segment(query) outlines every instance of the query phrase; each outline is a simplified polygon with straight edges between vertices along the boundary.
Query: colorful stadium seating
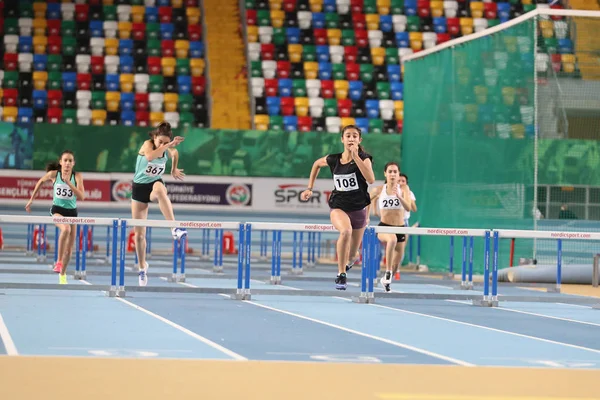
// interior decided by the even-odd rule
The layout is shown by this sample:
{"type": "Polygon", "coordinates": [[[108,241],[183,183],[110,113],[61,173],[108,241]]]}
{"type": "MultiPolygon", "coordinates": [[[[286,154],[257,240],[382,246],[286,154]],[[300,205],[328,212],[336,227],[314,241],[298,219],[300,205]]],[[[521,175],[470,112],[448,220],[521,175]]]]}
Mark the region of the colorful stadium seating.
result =
{"type": "MultiPolygon", "coordinates": [[[[342,124],[354,123],[367,132],[401,133],[403,124],[403,78],[399,58],[458,37],[480,31],[511,19],[537,7],[530,0],[505,2],[406,0],[246,0],[245,9],[256,129],[312,130],[337,132],[342,124]]],[[[544,40],[543,47],[548,50],[562,72],[570,73],[575,71],[572,43],[566,38],[566,25],[559,17],[541,21],[544,40]]]]}
{"type": "Polygon", "coordinates": [[[205,63],[199,0],[139,0],[35,1],[17,0],[0,2],[0,28],[3,34],[1,81],[2,117],[4,121],[29,121],[59,123],[130,125],[147,126],[167,119],[173,126],[207,126],[205,63]]]}

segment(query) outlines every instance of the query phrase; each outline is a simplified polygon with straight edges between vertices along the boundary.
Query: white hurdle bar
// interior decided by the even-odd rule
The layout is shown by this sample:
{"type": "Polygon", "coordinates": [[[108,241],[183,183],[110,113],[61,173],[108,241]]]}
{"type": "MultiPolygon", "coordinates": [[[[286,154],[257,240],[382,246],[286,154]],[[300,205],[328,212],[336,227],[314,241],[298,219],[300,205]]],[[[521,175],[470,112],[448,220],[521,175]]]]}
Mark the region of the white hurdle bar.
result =
{"type": "MultiPolygon", "coordinates": [[[[120,284],[116,294],[119,296],[125,296],[124,278],[125,259],[123,250],[127,241],[127,226],[132,227],[172,228],[195,229],[207,229],[205,228],[224,230],[239,230],[238,272],[236,293],[231,297],[240,300],[250,299],[250,235],[251,229],[249,225],[239,222],[199,221],[161,220],[120,219],[121,233],[120,239],[122,252],[120,264],[120,284]]],[[[182,273],[177,277],[177,258],[178,254],[177,243],[175,242],[172,281],[177,281],[181,282],[185,281],[184,261],[186,258],[182,258],[182,273]]],[[[180,246],[184,246],[182,250],[184,257],[185,253],[185,242],[180,246]]],[[[113,282],[117,276],[113,273],[113,282]]]]}
{"type": "MultiPolygon", "coordinates": [[[[79,279],[86,279],[86,266],[88,230],[84,229],[83,245],[81,250],[79,245],[80,235],[80,226],[88,227],[91,226],[107,226],[109,230],[112,226],[112,239],[114,251],[117,249],[117,239],[119,220],[110,218],[65,217],[41,216],[32,216],[0,215],[0,223],[27,224],[37,225],[60,224],[77,225],[76,248],[76,257],[75,262],[76,266],[74,278],[79,279]],[[80,250],[82,253],[81,271],[80,269],[80,250]]],[[[115,272],[117,262],[116,258],[117,252],[113,251],[111,263],[111,267],[115,272]]],[[[55,244],[55,254],[58,250],[58,241],[56,237],[55,244]]],[[[44,241],[48,240],[45,235],[44,241]]],[[[42,235],[40,231],[38,238],[42,235]]]]}
{"type": "MultiPolygon", "coordinates": [[[[548,239],[557,241],[557,262],[556,284],[554,288],[550,288],[546,291],[550,292],[561,293],[562,265],[562,244],[563,240],[593,240],[600,241],[600,233],[596,232],[557,231],[543,231],[515,230],[501,229],[499,230],[494,230],[494,240],[496,241],[500,238],[531,239],[548,239]]],[[[497,264],[497,258],[497,254],[494,254],[494,263],[497,264]]],[[[493,285],[497,286],[497,279],[496,281],[493,285]]],[[[497,265],[493,267],[497,270],[497,265]]]]}

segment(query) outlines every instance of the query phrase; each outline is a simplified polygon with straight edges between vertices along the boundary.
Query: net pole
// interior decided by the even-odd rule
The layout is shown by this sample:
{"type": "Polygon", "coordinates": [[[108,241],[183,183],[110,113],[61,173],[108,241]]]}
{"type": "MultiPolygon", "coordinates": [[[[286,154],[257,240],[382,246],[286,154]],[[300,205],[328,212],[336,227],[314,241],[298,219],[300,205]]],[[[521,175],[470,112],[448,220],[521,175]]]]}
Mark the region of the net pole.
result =
{"type": "MultiPolygon", "coordinates": [[[[533,151],[534,163],[533,190],[534,188],[533,197],[533,206],[532,210],[533,224],[534,231],[537,231],[538,227],[537,221],[538,199],[538,147],[539,127],[538,90],[538,75],[537,70],[538,40],[537,29],[539,22],[539,16],[537,13],[533,18],[534,23],[532,31],[533,39],[534,64],[533,73],[534,95],[534,147],[533,151]]],[[[535,260],[537,256],[537,239],[534,237],[533,250],[533,259],[535,260]]]]}

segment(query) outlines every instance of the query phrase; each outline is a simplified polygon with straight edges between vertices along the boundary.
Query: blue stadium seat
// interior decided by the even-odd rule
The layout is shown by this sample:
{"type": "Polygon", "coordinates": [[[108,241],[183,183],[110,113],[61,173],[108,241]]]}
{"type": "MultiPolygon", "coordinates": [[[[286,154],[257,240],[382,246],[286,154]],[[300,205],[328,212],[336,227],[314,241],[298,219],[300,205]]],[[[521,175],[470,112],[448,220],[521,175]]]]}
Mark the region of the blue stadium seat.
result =
{"type": "Polygon", "coordinates": [[[191,91],[191,87],[192,83],[191,76],[181,76],[181,75],[177,77],[178,88],[178,92],[181,93],[190,93],[191,91]]]}
{"type": "Polygon", "coordinates": [[[200,58],[204,57],[204,43],[199,41],[192,41],[189,48],[190,54],[189,58],[200,58]]]}
{"type": "Polygon", "coordinates": [[[47,91],[45,90],[34,90],[33,93],[33,104],[35,109],[42,109],[46,108],[47,102],[47,91]]]}
{"type": "Polygon", "coordinates": [[[315,29],[321,29],[325,28],[325,26],[326,22],[324,13],[316,12],[312,14],[312,27],[315,29]]]}
{"type": "Polygon", "coordinates": [[[18,116],[17,118],[19,123],[27,123],[32,122],[33,116],[33,109],[29,107],[20,107],[18,110],[18,116]]]}
{"type": "Polygon", "coordinates": [[[365,105],[366,109],[366,113],[368,117],[374,119],[379,118],[379,100],[369,99],[370,100],[366,100],[365,105]]]}
{"type": "Polygon", "coordinates": [[[136,120],[136,116],[135,111],[127,110],[129,111],[123,111],[121,114],[121,124],[122,124],[126,126],[131,126],[135,125],[136,120]]]}
{"type": "Polygon", "coordinates": [[[298,117],[296,116],[285,116],[283,119],[284,126],[284,130],[291,132],[293,131],[297,131],[298,125],[298,117]]]}
{"type": "Polygon", "coordinates": [[[281,102],[279,97],[267,97],[267,110],[269,115],[279,115],[281,106],[280,104],[281,102]]]}
{"type": "Polygon", "coordinates": [[[47,66],[48,58],[46,54],[34,54],[33,57],[33,69],[36,71],[45,71],[47,70],[47,66]]]}
{"type": "Polygon", "coordinates": [[[317,61],[320,62],[326,62],[326,63],[330,61],[330,55],[329,46],[320,45],[316,47],[317,61]]]}
{"type": "Polygon", "coordinates": [[[280,79],[278,82],[278,86],[279,96],[282,97],[292,97],[293,83],[291,79],[280,79]]]}
{"type": "MultiPolygon", "coordinates": [[[[120,104],[121,110],[126,111],[133,110],[135,105],[135,94],[132,92],[123,92],[125,93],[121,93],[120,104]]],[[[135,118],[135,112],[134,114],[134,120],[135,118]]]]}
{"type": "Polygon", "coordinates": [[[364,85],[362,81],[349,81],[349,91],[348,95],[351,100],[356,101],[361,100],[363,95],[363,87],[364,85]]]}
{"type": "Polygon", "coordinates": [[[403,83],[401,82],[393,82],[390,84],[390,88],[392,100],[403,100],[403,83]]]}

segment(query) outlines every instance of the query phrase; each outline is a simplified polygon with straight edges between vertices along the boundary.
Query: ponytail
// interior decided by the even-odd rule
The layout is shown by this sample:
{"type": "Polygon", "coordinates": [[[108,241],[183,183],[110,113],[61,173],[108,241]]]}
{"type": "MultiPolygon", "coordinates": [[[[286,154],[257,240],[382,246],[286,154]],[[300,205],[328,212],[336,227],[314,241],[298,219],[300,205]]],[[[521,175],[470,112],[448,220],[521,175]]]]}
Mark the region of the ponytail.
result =
{"type": "Polygon", "coordinates": [[[59,161],[52,161],[46,165],[46,172],[52,171],[56,171],[60,170],[61,166],[59,161]]]}
{"type": "Polygon", "coordinates": [[[46,172],[53,171],[57,171],[61,169],[61,166],[60,161],[62,158],[64,154],[69,154],[73,156],[74,159],[74,153],[70,150],[64,150],[60,155],[58,160],[53,161],[47,164],[46,168],[46,172]]]}

